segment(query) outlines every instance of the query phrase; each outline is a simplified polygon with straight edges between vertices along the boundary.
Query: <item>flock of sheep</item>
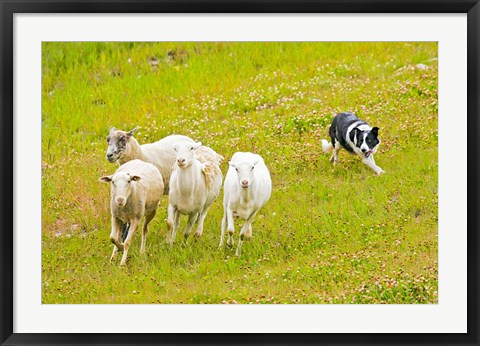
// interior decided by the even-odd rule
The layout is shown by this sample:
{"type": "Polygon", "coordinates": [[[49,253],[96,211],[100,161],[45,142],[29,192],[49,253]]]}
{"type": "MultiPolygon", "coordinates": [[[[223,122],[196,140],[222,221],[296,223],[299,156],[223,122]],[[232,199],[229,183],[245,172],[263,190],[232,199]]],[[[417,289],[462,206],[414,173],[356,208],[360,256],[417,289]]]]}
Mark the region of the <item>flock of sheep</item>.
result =
{"type": "MultiPolygon", "coordinates": [[[[111,184],[111,193],[110,204],[112,229],[110,238],[114,246],[110,261],[114,259],[118,251],[124,251],[120,265],[125,265],[129,247],[133,237],[143,217],[144,220],[140,253],[144,253],[148,224],[154,218],[162,195],[168,195],[169,200],[167,224],[168,229],[167,236],[169,242],[173,244],[179,225],[181,214],[189,217],[184,233],[185,240],[189,236],[195,223],[198,224],[194,236],[201,237],[203,230],[203,224],[209,208],[220,193],[223,177],[220,167],[223,157],[210,148],[186,136],[178,135],[170,135],[154,143],[140,145],[133,135],[139,127],[127,132],[111,128],[108,138],[107,160],[112,163],[117,161],[120,166],[113,175],[103,176],[99,181],[111,184]],[[122,231],[129,224],[127,237],[122,241],[122,231]]],[[[220,241],[220,248],[224,245],[225,230],[228,231],[227,245],[234,246],[234,216],[246,220],[241,230],[235,255],[240,256],[243,241],[245,237],[249,238],[252,234],[251,224],[255,216],[270,198],[272,185],[269,171],[261,156],[248,152],[237,152],[231,158],[224,184],[223,214],[220,241]]]]}

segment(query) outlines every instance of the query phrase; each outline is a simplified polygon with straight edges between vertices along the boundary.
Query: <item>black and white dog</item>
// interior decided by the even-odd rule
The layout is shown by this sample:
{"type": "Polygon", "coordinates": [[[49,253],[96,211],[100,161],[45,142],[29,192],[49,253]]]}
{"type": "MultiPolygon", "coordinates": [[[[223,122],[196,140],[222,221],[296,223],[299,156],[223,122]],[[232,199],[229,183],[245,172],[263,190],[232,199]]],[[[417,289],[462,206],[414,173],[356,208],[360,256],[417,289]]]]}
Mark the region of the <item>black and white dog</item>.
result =
{"type": "Polygon", "coordinates": [[[331,143],[324,139],[322,141],[322,147],[324,152],[328,153],[334,150],[333,155],[329,161],[335,164],[338,162],[338,152],[342,147],[352,154],[356,154],[362,158],[363,162],[379,175],[386,172],[376,165],[373,156],[376,152],[380,143],[378,136],[379,127],[375,127],[371,128],[366,122],[361,120],[351,112],[337,114],[333,120],[329,132],[331,139],[331,143]]]}

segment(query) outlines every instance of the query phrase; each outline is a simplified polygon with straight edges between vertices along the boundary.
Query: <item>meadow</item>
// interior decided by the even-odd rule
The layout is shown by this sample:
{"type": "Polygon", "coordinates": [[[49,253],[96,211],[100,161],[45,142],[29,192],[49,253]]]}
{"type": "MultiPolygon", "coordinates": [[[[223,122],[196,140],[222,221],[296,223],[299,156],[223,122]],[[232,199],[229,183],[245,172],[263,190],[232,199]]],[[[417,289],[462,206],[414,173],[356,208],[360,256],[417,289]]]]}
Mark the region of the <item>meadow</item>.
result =
{"type": "MultiPolygon", "coordinates": [[[[438,91],[437,44],[433,42],[263,42],[165,42],[161,43],[43,42],[42,47],[42,304],[135,303],[243,303],[264,304],[289,303],[438,304],[438,91]],[[209,146],[225,157],[221,170],[226,173],[228,159],[237,151],[251,151],[262,155],[272,175],[273,187],[272,197],[253,222],[253,238],[244,244],[241,258],[234,258],[234,248],[218,249],[222,214],[222,193],[209,210],[202,239],[171,247],[166,242],[167,195],[162,198],[157,215],[150,224],[145,255],[140,255],[140,233],[134,238],[126,268],[109,262],[112,246],[110,239],[109,185],[98,183],[99,176],[113,173],[119,167],[106,161],[106,137],[111,126],[124,130],[142,127],[135,135],[140,144],[156,141],[170,134],[184,134],[209,146]],[[339,163],[335,168],[329,161],[330,155],[322,153],[320,140],[328,137],[328,127],[334,115],[344,111],[350,111],[379,129],[381,144],[374,160],[388,173],[377,176],[357,158],[341,150],[339,163]]],[[[241,225],[236,222],[236,240],[241,225]]]]}

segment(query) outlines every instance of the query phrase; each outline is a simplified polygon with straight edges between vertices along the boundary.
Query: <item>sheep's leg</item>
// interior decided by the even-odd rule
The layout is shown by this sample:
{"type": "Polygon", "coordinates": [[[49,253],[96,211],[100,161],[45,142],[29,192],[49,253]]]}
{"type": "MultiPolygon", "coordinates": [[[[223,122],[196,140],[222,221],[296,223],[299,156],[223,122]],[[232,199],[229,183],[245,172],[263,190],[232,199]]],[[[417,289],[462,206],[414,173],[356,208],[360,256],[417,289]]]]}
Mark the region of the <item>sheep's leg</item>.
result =
{"type": "Polygon", "coordinates": [[[245,232],[246,233],[248,229],[251,229],[251,223],[253,220],[253,219],[257,212],[253,212],[246,220],[241,230],[240,235],[239,241],[237,247],[235,255],[236,257],[240,256],[241,252],[241,250],[245,236],[245,232]]]}
{"type": "Polygon", "coordinates": [[[129,247],[130,247],[132,239],[138,227],[140,220],[136,219],[132,219],[130,223],[130,227],[129,232],[125,241],[123,245],[124,245],[124,250],[122,259],[120,265],[123,266],[126,264],[127,256],[129,247]]]}
{"type": "Polygon", "coordinates": [[[121,239],[122,231],[122,227],[123,223],[118,219],[116,217],[112,217],[111,219],[112,225],[112,230],[110,235],[110,239],[113,244],[121,251],[123,250],[123,246],[120,240],[121,239]]]}
{"type": "Polygon", "coordinates": [[[249,227],[246,231],[245,233],[245,237],[248,239],[250,239],[252,236],[252,228],[251,223],[249,227]]]}
{"type": "Polygon", "coordinates": [[[185,241],[186,241],[191,232],[193,226],[196,220],[198,219],[199,213],[193,213],[189,215],[187,225],[184,232],[184,237],[185,241]]]}
{"type": "Polygon", "coordinates": [[[112,253],[110,258],[110,262],[112,262],[116,256],[118,252],[118,248],[114,245],[112,253]]]}
{"type": "Polygon", "coordinates": [[[112,228],[111,232],[110,237],[111,242],[114,244],[113,251],[110,260],[111,262],[115,257],[116,255],[119,250],[122,251],[123,249],[123,245],[120,241],[120,239],[122,231],[122,222],[113,216],[111,219],[112,224],[112,228]]]}
{"type": "Polygon", "coordinates": [[[178,231],[180,220],[180,213],[179,211],[175,209],[174,211],[173,220],[173,227],[170,243],[172,246],[175,240],[177,231],[178,231]]]}
{"type": "Polygon", "coordinates": [[[169,245],[173,245],[179,225],[180,219],[180,214],[177,209],[170,204],[169,205],[168,209],[167,230],[167,241],[171,244],[169,245]],[[171,231],[171,235],[169,237],[169,235],[170,230],[171,231]]]}
{"type": "Polygon", "coordinates": [[[148,230],[148,226],[149,222],[153,219],[156,213],[156,209],[154,209],[150,214],[146,214],[145,217],[145,221],[143,227],[142,237],[141,244],[140,253],[143,254],[145,253],[146,237],[148,230]]]}
{"type": "Polygon", "coordinates": [[[219,248],[223,247],[224,237],[226,228],[227,220],[227,213],[225,209],[224,214],[222,220],[221,228],[221,232],[219,248]]]}
{"type": "Polygon", "coordinates": [[[172,243],[171,236],[171,234],[174,222],[175,209],[174,209],[173,205],[169,204],[168,207],[168,214],[166,222],[167,222],[167,231],[166,238],[167,242],[172,243]]]}
{"type": "Polygon", "coordinates": [[[200,238],[201,237],[203,233],[204,221],[208,212],[208,206],[205,206],[201,213],[200,214],[198,220],[198,224],[197,229],[195,233],[195,237],[198,238],[200,238]]]}
{"type": "Polygon", "coordinates": [[[234,232],[234,225],[233,210],[228,207],[227,208],[226,212],[227,222],[227,228],[228,234],[227,245],[232,246],[234,245],[234,240],[233,236],[234,232]]]}

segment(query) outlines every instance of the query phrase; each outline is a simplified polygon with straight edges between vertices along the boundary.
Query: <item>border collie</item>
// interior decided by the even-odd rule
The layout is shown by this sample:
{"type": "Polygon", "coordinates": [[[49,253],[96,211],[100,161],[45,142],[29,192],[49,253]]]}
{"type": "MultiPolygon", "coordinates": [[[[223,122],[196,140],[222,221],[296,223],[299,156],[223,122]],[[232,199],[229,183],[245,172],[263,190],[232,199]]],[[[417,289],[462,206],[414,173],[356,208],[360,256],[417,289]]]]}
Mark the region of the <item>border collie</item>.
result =
{"type": "Polygon", "coordinates": [[[338,114],[333,119],[329,132],[331,139],[331,143],[324,139],[322,141],[322,145],[323,151],[327,153],[334,150],[333,155],[329,161],[335,164],[338,162],[338,152],[342,147],[352,154],[357,154],[367,166],[373,170],[379,175],[386,172],[376,165],[373,156],[376,152],[380,143],[378,136],[379,127],[375,127],[371,128],[366,122],[361,120],[352,113],[347,112],[338,114]]]}

